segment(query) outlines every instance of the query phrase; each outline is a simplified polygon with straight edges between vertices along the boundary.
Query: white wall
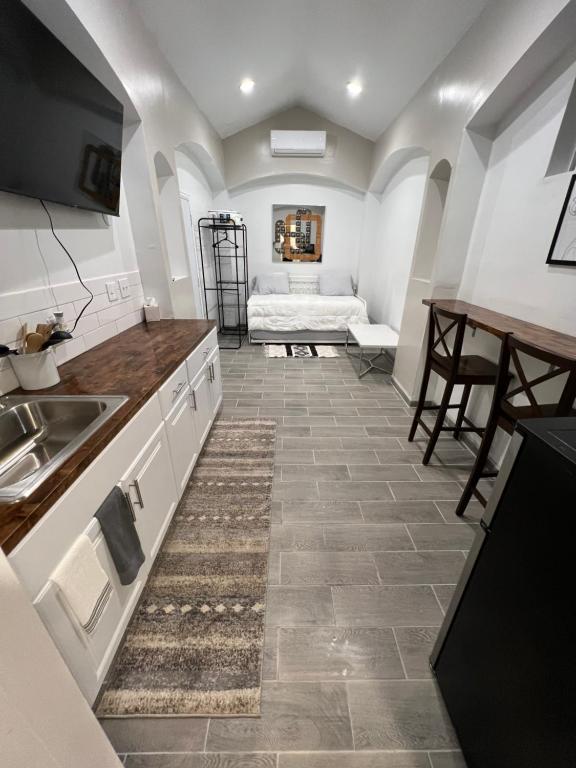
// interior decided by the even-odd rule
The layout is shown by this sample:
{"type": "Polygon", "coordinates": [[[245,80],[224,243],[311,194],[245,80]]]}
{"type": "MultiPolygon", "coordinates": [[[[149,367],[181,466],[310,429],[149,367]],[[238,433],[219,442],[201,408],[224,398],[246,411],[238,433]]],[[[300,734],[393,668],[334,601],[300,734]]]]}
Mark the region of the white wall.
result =
{"type": "Polygon", "coordinates": [[[494,141],[474,227],[459,296],[474,303],[572,334],[576,334],[576,268],[548,266],[545,262],[567,189],[570,173],[545,178],[546,171],[576,73],[574,64],[541,94],[536,96],[529,105],[494,141]]]}
{"type": "MultiPolygon", "coordinates": [[[[213,208],[214,194],[208,181],[198,164],[182,151],[175,152],[179,193],[185,197],[187,202],[183,209],[191,218],[187,244],[192,280],[196,279],[198,288],[195,292],[199,300],[198,305],[202,312],[204,304],[202,274],[201,254],[198,227],[198,220],[207,216],[208,211],[213,208]]],[[[213,318],[216,301],[216,294],[212,293],[208,301],[209,316],[213,318]]]]}
{"type": "Polygon", "coordinates": [[[360,257],[359,280],[359,293],[367,299],[369,316],[374,322],[387,324],[398,331],[400,327],[420,217],[428,167],[428,157],[421,157],[410,160],[393,175],[381,196],[368,193],[366,202],[363,239],[360,257]]]}
{"type": "MultiPolygon", "coordinates": [[[[72,324],[89,297],[78,281],[70,261],[51,233],[47,216],[39,201],[6,193],[0,193],[0,252],[2,256],[2,279],[0,285],[0,343],[12,346],[21,336],[25,322],[31,331],[56,309],[64,310],[66,323],[72,324]]],[[[121,193],[120,217],[103,217],[99,214],[76,210],[47,202],[57,234],[76,262],[81,275],[95,296],[74,331],[74,339],[57,347],[57,362],[62,363],[141,321],[143,300],[141,284],[125,197],[123,189],[121,193]],[[110,302],[106,293],[105,282],[127,277],[130,284],[130,297],[110,302]]],[[[7,358],[0,360],[0,395],[18,386],[7,358]]]]}
{"type": "Polygon", "coordinates": [[[216,207],[237,209],[243,216],[248,230],[249,273],[250,279],[263,272],[289,271],[298,274],[318,273],[323,269],[345,270],[355,277],[357,272],[364,207],[364,195],[333,187],[309,184],[277,184],[250,189],[238,194],[230,195],[223,193],[217,196],[214,202],[216,207]],[[285,264],[272,262],[272,204],[317,205],[326,206],[322,262],[318,264],[285,264]]]}
{"type": "Polygon", "coordinates": [[[227,188],[231,189],[280,175],[303,174],[339,182],[344,185],[361,190],[367,189],[369,180],[374,145],[371,141],[304,108],[294,107],[277,114],[226,138],[223,143],[227,188]],[[300,157],[274,157],[270,151],[270,132],[274,130],[325,130],[327,135],[327,144],[325,156],[320,158],[300,157]]]}
{"type": "MultiPolygon", "coordinates": [[[[494,122],[494,118],[519,100],[532,81],[541,74],[572,44],[576,4],[567,0],[514,0],[514,2],[490,2],[477,20],[376,143],[373,161],[373,179],[377,178],[398,153],[415,148],[430,156],[431,168],[444,158],[452,164],[453,172],[436,252],[432,256],[433,268],[430,281],[410,281],[394,372],[395,381],[409,399],[415,399],[418,390],[422,340],[428,314],[420,302],[422,298],[433,296],[454,296],[462,274],[475,204],[474,196],[483,178],[483,146],[462,148],[466,142],[466,128],[483,109],[482,134],[487,136],[494,122]]],[[[415,250],[427,249],[427,244],[419,235],[415,250]]]]}
{"type": "MultiPolygon", "coordinates": [[[[576,73],[574,64],[542,92],[536,85],[527,97],[523,111],[505,119],[506,126],[493,142],[468,251],[458,298],[538,324],[571,334],[576,335],[576,268],[548,266],[545,262],[568,186],[570,173],[545,178],[545,175],[576,73]]],[[[468,349],[496,361],[501,347],[498,340],[488,334],[479,332],[474,339],[467,338],[468,349]]],[[[485,424],[490,404],[490,389],[478,387],[471,400],[470,413],[474,423],[485,424]]],[[[499,434],[492,451],[492,459],[499,463],[508,440],[499,434]]],[[[546,394],[549,403],[558,399],[558,381],[538,393],[539,398],[546,394]]],[[[533,363],[527,367],[531,377],[545,372],[546,366],[533,363]]]]}

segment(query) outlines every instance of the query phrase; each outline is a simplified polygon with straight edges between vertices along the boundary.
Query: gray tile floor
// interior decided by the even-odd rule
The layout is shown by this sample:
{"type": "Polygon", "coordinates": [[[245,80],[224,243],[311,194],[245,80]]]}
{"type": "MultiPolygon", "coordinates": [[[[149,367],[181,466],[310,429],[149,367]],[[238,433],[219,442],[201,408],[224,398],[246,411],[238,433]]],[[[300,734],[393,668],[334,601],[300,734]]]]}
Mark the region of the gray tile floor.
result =
{"type": "Polygon", "coordinates": [[[449,436],[443,437],[429,468],[420,463],[425,442],[423,434],[413,444],[406,441],[411,414],[384,374],[371,374],[358,381],[351,360],[344,356],[336,359],[266,359],[260,346],[246,346],[237,352],[222,351],[225,417],[270,416],[278,420],[277,460],[274,487],[262,712],[261,718],[108,720],[103,725],[128,768],[346,768],[464,768],[464,762],[428,667],[428,656],[465,559],[480,512],[479,504],[471,504],[469,518],[460,521],[452,514],[473,455],[449,436]]]}

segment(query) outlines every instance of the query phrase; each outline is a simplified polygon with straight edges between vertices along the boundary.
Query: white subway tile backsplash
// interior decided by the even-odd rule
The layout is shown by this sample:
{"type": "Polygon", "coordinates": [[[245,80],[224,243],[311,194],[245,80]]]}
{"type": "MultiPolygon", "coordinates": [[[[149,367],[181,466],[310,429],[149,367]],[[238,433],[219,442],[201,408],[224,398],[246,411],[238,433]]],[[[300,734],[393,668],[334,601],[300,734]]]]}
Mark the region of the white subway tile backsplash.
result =
{"type": "Polygon", "coordinates": [[[126,309],[125,309],[127,302],[120,303],[116,301],[115,305],[98,312],[99,325],[104,325],[119,318],[124,314],[126,314],[126,309]]]}
{"type": "Polygon", "coordinates": [[[15,375],[11,366],[0,370],[0,395],[5,394],[18,387],[19,385],[15,375]]]}
{"type": "Polygon", "coordinates": [[[8,345],[11,344],[18,339],[21,331],[21,324],[18,317],[15,317],[8,320],[0,321],[0,344],[8,345]]]}
{"type": "Polygon", "coordinates": [[[84,343],[87,350],[105,341],[118,333],[116,322],[112,322],[105,325],[101,326],[95,330],[88,333],[83,336],[84,343]]]}
{"type": "MultiPolygon", "coordinates": [[[[90,315],[85,314],[80,319],[74,331],[74,335],[75,337],[83,335],[99,327],[98,314],[90,315]]],[[[72,329],[75,319],[73,321],[67,320],[69,330],[72,329]]]]}
{"type": "MultiPolygon", "coordinates": [[[[94,294],[94,299],[78,322],[73,339],[60,345],[55,349],[57,364],[60,365],[143,320],[143,293],[139,271],[102,276],[85,281],[94,294]],[[107,281],[128,278],[131,289],[129,298],[111,303],[108,299],[105,286],[107,281]]],[[[0,295],[0,343],[14,343],[21,336],[22,326],[26,322],[29,332],[33,330],[57,309],[64,311],[64,319],[70,329],[89,298],[85,290],[76,281],[53,286],[53,294],[47,287],[0,295]],[[60,304],[54,307],[54,295],[60,304]]],[[[0,395],[19,386],[8,359],[0,359],[0,395]]]]}
{"type": "Polygon", "coordinates": [[[79,336],[56,346],[55,349],[56,364],[60,365],[83,353],[86,349],[83,336],[79,336]]]}
{"type": "Polygon", "coordinates": [[[139,310],[126,315],[116,321],[118,332],[121,332],[143,321],[143,310],[139,308],[139,310]]]}

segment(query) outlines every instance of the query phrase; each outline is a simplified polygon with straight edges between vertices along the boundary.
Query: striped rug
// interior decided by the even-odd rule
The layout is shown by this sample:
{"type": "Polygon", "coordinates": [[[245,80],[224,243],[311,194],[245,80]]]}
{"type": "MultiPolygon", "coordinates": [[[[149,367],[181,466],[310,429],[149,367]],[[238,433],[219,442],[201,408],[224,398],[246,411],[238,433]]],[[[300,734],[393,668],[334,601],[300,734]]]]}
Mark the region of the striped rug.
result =
{"type": "Polygon", "coordinates": [[[259,715],[272,482],[274,467],[275,422],[270,420],[220,420],[214,425],[180,503],[136,611],[128,627],[122,647],[109,674],[95,713],[100,717],[259,715]]]}

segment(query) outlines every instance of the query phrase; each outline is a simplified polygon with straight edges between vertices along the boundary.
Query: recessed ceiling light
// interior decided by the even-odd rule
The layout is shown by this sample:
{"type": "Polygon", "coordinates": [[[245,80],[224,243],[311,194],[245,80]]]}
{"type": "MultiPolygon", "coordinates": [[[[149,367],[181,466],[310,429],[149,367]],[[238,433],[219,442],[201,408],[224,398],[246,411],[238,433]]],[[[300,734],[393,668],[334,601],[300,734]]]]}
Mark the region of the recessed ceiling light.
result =
{"type": "Polygon", "coordinates": [[[355,97],[361,93],[363,89],[361,83],[357,80],[352,80],[347,83],[347,89],[350,96],[355,97]]]}
{"type": "Polygon", "coordinates": [[[248,94],[252,92],[256,83],[250,78],[244,78],[241,82],[240,89],[244,94],[248,94]]]}

